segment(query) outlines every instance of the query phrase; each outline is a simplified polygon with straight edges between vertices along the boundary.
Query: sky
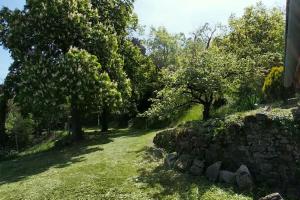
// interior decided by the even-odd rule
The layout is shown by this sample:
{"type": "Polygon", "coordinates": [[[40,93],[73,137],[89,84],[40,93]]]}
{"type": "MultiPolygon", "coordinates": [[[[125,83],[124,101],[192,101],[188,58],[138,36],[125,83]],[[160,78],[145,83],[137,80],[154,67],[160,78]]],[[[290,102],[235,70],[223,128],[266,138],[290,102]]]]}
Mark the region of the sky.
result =
{"type": "MultiPolygon", "coordinates": [[[[221,23],[226,24],[228,19],[231,14],[238,16],[242,15],[245,7],[253,5],[260,0],[136,0],[135,7],[135,11],[138,15],[140,24],[148,27],[152,26],[156,27],[161,26],[165,26],[170,32],[175,33],[183,32],[188,34],[205,23],[216,24],[221,23]]],[[[8,51],[0,47],[0,83],[3,81],[7,74],[8,68],[12,62],[8,51]]],[[[23,8],[26,0],[0,0],[0,8],[6,6],[12,9],[19,8],[23,8]]],[[[265,5],[269,7],[275,6],[283,8],[285,7],[286,0],[261,0],[265,5]]]]}

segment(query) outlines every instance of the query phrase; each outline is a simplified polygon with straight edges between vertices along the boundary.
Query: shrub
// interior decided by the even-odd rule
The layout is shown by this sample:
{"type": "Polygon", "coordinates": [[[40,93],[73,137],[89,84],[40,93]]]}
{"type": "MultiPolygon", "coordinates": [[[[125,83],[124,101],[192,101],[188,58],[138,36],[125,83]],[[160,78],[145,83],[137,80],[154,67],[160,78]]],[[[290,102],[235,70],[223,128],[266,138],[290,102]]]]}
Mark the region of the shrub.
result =
{"type": "Polygon", "coordinates": [[[31,143],[33,139],[33,136],[35,128],[35,123],[31,115],[26,116],[28,117],[23,117],[18,109],[14,104],[12,108],[9,113],[8,116],[6,123],[6,127],[8,135],[10,138],[11,143],[15,145],[17,150],[21,148],[25,147],[31,143]]]}
{"type": "Polygon", "coordinates": [[[284,67],[273,67],[270,72],[265,79],[265,81],[262,90],[264,97],[267,101],[274,101],[284,99],[285,95],[285,89],[283,83],[283,77],[284,67]]]}

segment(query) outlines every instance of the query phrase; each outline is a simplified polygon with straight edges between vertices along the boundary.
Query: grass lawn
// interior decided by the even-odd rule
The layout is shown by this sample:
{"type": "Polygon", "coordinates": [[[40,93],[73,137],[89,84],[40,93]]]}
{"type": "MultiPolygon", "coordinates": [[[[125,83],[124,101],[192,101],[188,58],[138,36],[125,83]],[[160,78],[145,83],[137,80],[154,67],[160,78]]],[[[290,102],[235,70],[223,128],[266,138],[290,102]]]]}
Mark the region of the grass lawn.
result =
{"type": "Polygon", "coordinates": [[[50,149],[45,148],[45,146],[50,148],[54,145],[44,145],[42,152],[36,152],[29,154],[24,154],[20,157],[14,160],[0,162],[0,200],[25,200],[68,199],[72,200],[77,199],[126,199],[130,200],[161,199],[181,199],[222,200],[250,200],[251,198],[236,194],[230,188],[209,183],[205,179],[177,173],[171,170],[165,169],[162,165],[162,161],[155,160],[148,150],[151,145],[155,132],[147,131],[134,131],[126,129],[115,131],[108,136],[104,136],[94,135],[92,132],[88,134],[89,138],[81,143],[61,149],[54,148],[50,149]]]}
{"type": "Polygon", "coordinates": [[[174,123],[176,124],[171,124],[175,126],[189,121],[201,120],[203,118],[202,114],[203,110],[203,106],[201,105],[195,105],[193,106],[189,109],[183,113],[183,115],[174,123]]]}

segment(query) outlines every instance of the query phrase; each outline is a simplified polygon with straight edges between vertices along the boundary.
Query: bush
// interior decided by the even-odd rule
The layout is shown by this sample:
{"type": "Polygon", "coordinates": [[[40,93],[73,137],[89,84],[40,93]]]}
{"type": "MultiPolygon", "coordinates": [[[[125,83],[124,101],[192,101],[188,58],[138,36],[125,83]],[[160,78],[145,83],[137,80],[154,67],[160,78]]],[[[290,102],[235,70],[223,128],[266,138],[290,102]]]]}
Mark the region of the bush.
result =
{"type": "Polygon", "coordinates": [[[283,77],[284,67],[273,67],[270,72],[265,79],[265,81],[262,90],[264,97],[267,101],[273,101],[280,100],[284,99],[285,95],[285,89],[283,83],[283,77]]]}
{"type": "Polygon", "coordinates": [[[14,104],[12,108],[9,113],[8,116],[6,123],[6,128],[8,135],[10,138],[11,143],[16,146],[17,151],[21,148],[25,147],[31,143],[33,139],[33,136],[35,128],[35,123],[31,115],[27,116],[28,117],[23,117],[18,109],[14,104]]]}

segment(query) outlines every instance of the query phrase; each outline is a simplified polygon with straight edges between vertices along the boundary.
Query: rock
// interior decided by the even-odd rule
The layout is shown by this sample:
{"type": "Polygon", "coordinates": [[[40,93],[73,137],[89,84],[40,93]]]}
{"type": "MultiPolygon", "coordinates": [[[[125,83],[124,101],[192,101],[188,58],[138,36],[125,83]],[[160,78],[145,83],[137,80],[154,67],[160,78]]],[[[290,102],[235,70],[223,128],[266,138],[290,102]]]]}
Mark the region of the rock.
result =
{"type": "Polygon", "coordinates": [[[177,149],[179,153],[190,152],[191,145],[190,145],[189,141],[183,141],[178,144],[178,149],[177,149]]]}
{"type": "Polygon", "coordinates": [[[189,169],[191,166],[193,161],[190,155],[184,154],[182,155],[181,155],[175,163],[175,168],[182,172],[184,172],[188,170],[189,170],[189,169]]]}
{"type": "Polygon", "coordinates": [[[246,165],[241,165],[239,169],[237,170],[236,175],[236,180],[238,187],[242,190],[252,190],[253,184],[252,178],[249,170],[246,165]]]}
{"type": "Polygon", "coordinates": [[[206,176],[208,179],[209,180],[213,182],[215,182],[218,178],[220,170],[222,163],[220,160],[219,162],[217,162],[207,168],[206,172],[206,176]]]}
{"type": "Polygon", "coordinates": [[[167,155],[165,159],[165,163],[169,168],[173,168],[177,158],[178,157],[176,152],[172,153],[171,153],[167,155]]]}
{"type": "Polygon", "coordinates": [[[190,172],[192,175],[199,176],[203,174],[204,168],[205,166],[204,161],[201,161],[197,159],[194,159],[193,162],[191,169],[190,167],[190,172]]]}
{"type": "Polygon", "coordinates": [[[219,181],[222,182],[230,184],[234,184],[236,180],[236,174],[232,172],[228,171],[220,171],[219,177],[219,181]]]}
{"type": "Polygon", "coordinates": [[[151,147],[149,150],[149,151],[151,154],[152,155],[156,158],[161,159],[163,158],[165,153],[163,149],[159,148],[151,147]]]}
{"type": "Polygon", "coordinates": [[[273,193],[275,194],[271,194],[265,197],[258,199],[261,200],[284,200],[279,193],[273,193]]]}

